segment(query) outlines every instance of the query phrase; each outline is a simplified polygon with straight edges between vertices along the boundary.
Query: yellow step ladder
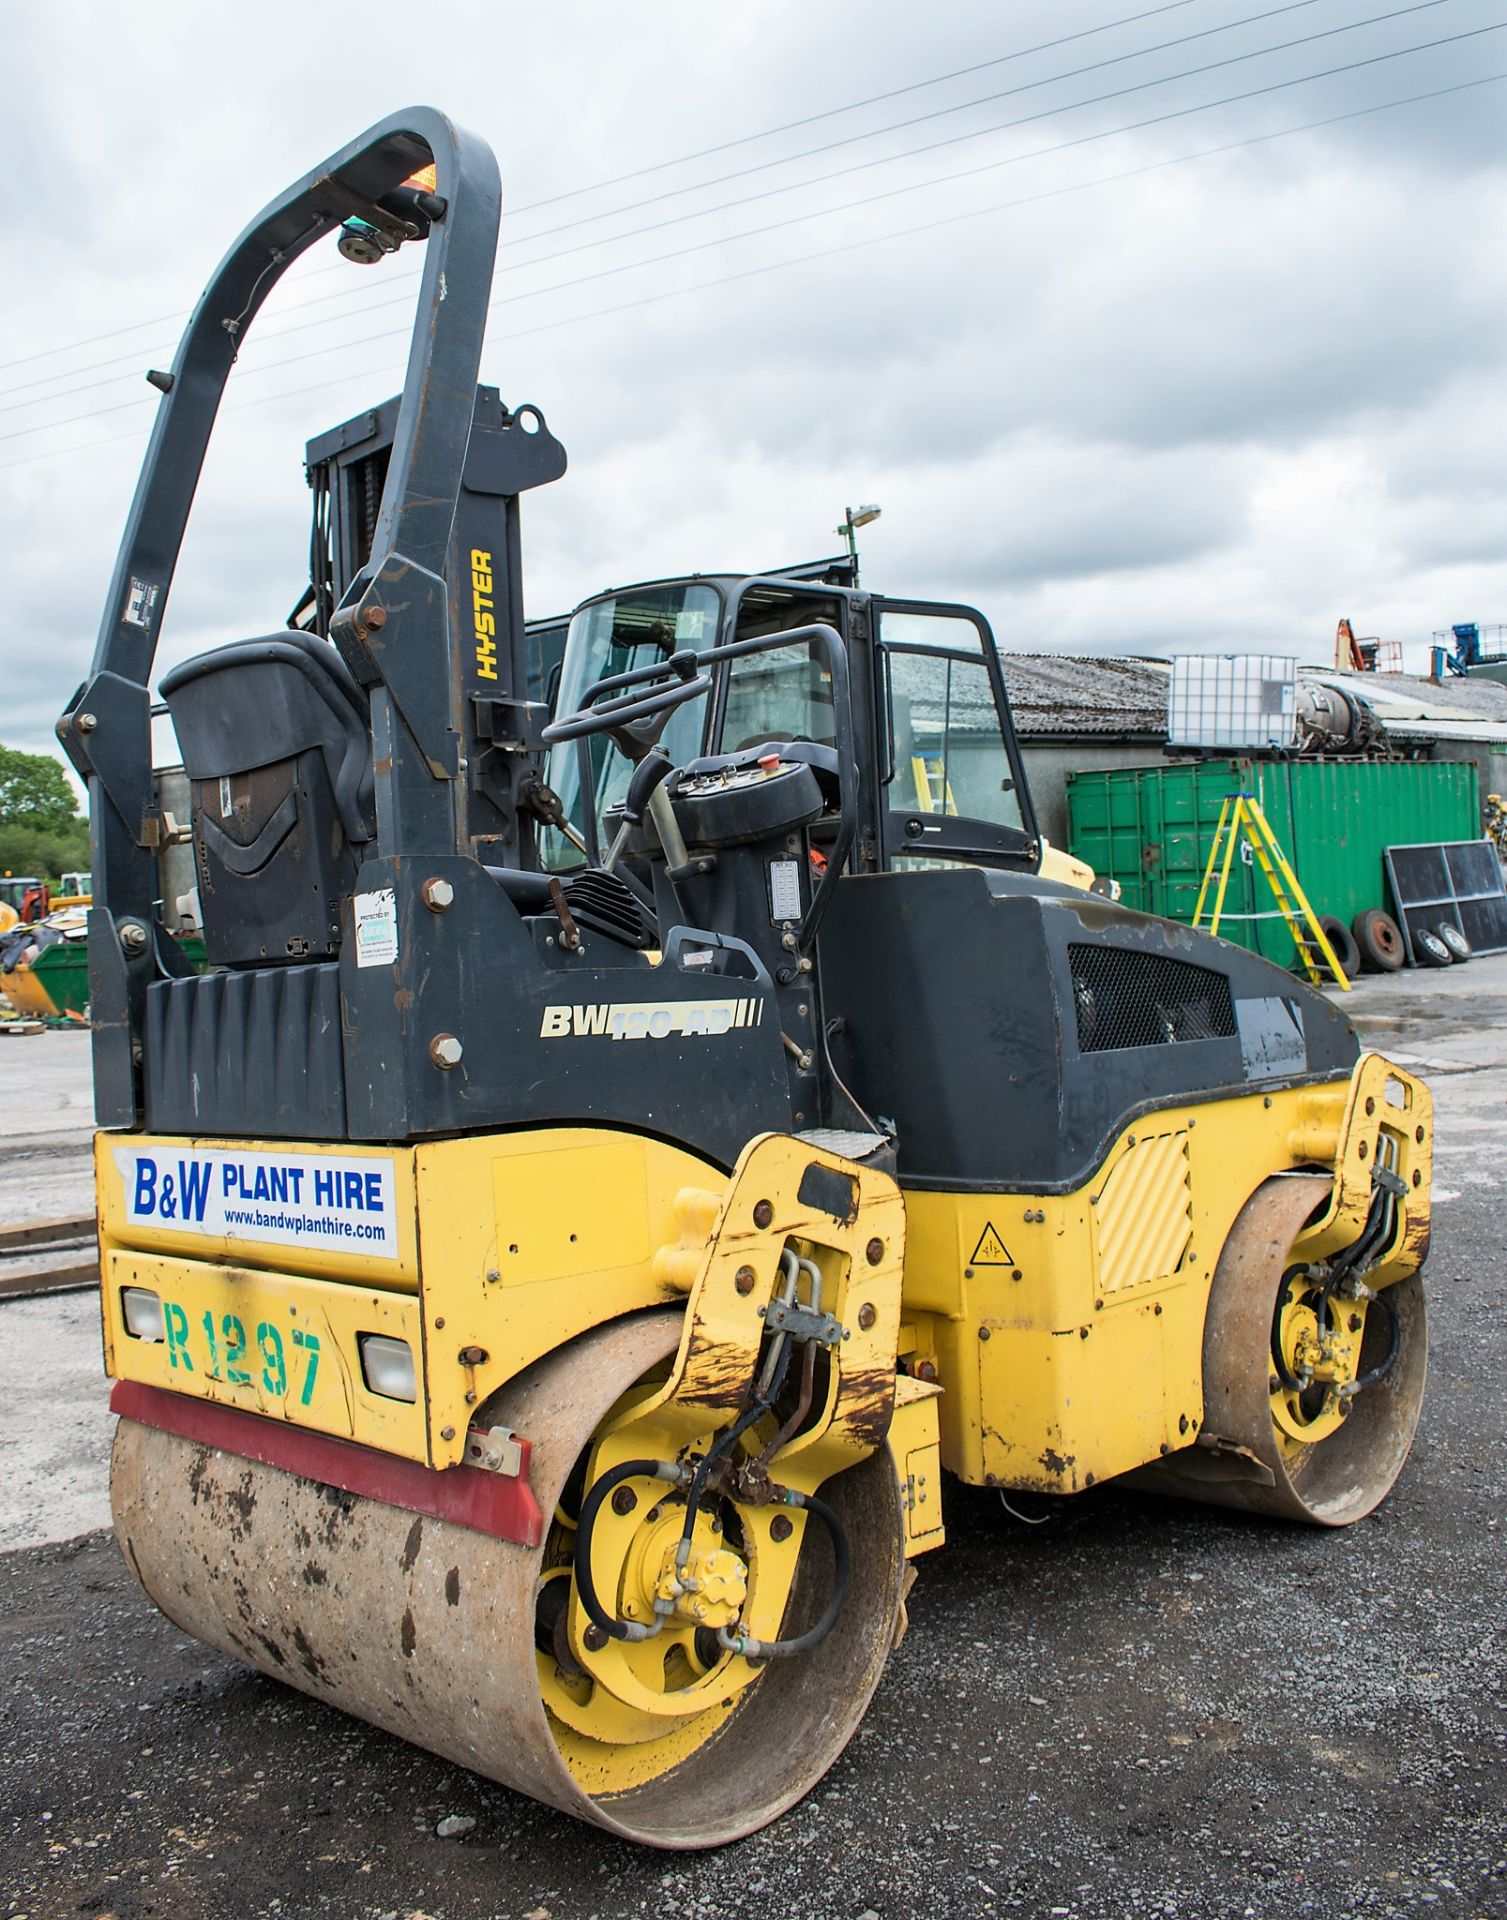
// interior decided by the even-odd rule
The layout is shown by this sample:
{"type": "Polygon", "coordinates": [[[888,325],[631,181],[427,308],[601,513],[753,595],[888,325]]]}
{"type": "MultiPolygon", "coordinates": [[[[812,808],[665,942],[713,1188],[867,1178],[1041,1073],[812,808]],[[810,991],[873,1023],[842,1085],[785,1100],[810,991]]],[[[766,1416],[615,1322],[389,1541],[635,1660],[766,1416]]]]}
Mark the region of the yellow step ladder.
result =
{"type": "Polygon", "coordinates": [[[1349,981],[1255,795],[1241,792],[1225,796],[1196,906],[1192,925],[1202,928],[1205,905],[1217,869],[1218,880],[1208,932],[1218,933],[1236,845],[1243,836],[1264,876],[1281,915],[1287,925],[1304,968],[1312,984],[1322,985],[1321,967],[1326,968],[1342,991],[1350,991],[1349,981]]]}
{"type": "Polygon", "coordinates": [[[917,753],[912,754],[912,769],[919,808],[922,812],[956,816],[957,810],[950,780],[946,775],[944,755],[917,753]]]}

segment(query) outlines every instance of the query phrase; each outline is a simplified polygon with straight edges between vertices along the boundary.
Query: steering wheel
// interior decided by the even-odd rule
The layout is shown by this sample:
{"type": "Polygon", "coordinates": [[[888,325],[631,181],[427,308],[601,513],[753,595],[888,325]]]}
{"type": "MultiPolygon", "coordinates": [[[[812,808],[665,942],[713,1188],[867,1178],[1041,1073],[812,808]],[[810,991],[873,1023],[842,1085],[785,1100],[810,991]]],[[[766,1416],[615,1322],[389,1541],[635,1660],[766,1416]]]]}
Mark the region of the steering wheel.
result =
{"type": "MultiPolygon", "coordinates": [[[[712,683],[710,674],[697,671],[697,656],[689,652],[674,654],[655,667],[605,677],[586,689],[581,708],[551,723],[542,732],[545,746],[607,732],[617,735],[625,733],[644,753],[653,745],[661,728],[643,729],[636,724],[660,717],[708,691],[712,683]],[[618,688],[664,678],[668,674],[674,676],[670,684],[644,692],[626,692],[602,701],[598,696],[618,688]]],[[[617,743],[630,750],[621,738],[617,743]]]]}

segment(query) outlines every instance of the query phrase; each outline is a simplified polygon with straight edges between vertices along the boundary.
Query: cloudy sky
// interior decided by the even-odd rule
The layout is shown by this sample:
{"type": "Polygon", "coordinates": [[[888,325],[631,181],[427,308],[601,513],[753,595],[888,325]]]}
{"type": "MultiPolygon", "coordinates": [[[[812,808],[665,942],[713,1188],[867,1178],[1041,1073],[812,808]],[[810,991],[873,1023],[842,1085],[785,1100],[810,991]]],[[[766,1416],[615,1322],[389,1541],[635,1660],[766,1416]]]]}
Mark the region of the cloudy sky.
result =
{"type": "MultiPolygon", "coordinates": [[[[266,199],[387,111],[424,100],[490,139],[501,160],[506,214],[483,378],[541,408],[571,453],[568,477],[525,503],[528,611],[554,612],[607,585],[681,570],[758,567],[832,551],[844,504],[882,503],[862,546],[867,585],[982,605],[1004,647],[1085,651],[1262,650],[1326,659],[1340,614],[1423,660],[1431,631],[1456,620],[1507,621],[1507,0],[1178,0],[932,1],[587,4],[585,0],[207,6],[143,0],[115,8],[4,3],[3,102],[13,162],[0,323],[0,476],[8,592],[0,740],[46,747],[58,707],[84,672],[155,402],[141,371],[170,363],[178,328],[225,246],[266,199]]],[[[414,266],[407,252],[375,272],[344,264],[325,242],[283,280],[231,382],[167,617],[160,663],[281,623],[306,578],[305,440],[398,386],[414,266]]]]}

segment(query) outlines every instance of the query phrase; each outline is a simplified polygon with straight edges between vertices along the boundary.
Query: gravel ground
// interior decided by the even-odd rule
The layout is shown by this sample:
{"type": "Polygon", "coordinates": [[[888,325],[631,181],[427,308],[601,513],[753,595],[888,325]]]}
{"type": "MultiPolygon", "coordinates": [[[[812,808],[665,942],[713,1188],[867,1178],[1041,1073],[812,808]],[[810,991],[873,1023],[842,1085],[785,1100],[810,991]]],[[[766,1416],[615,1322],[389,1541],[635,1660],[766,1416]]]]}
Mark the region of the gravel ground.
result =
{"type": "Polygon", "coordinates": [[[38,1220],[94,1215],[90,1147],[93,1125],[88,1033],[79,1031],[50,1030],[35,1034],[4,1034],[0,1039],[0,1168],[0,1225],[15,1225],[38,1220]]]}
{"type": "MultiPolygon", "coordinates": [[[[715,1856],[654,1856],[598,1835],[264,1680],[186,1640],[146,1604],[101,1532],[0,1555],[0,1914],[201,1920],[244,1915],[602,1920],[645,1913],[695,1920],[762,1914],[829,1920],[966,1920],[996,1912],[1079,1920],[1159,1913],[1194,1920],[1507,1915],[1507,1697],[1502,1666],[1506,1279],[1498,1195],[1507,1073],[1507,962],[1478,961],[1447,983],[1377,982],[1353,1002],[1371,1037],[1430,1065],[1440,1110],[1431,1393],[1409,1468],[1383,1511],[1342,1534],[1302,1532],[1105,1488],[1071,1502],[1030,1504],[1045,1525],[1021,1525],[993,1494],[948,1485],[948,1547],[922,1561],[907,1636],[853,1745],[816,1794],[772,1829],[715,1856]],[[461,1838],[439,1839],[434,1829],[449,1814],[476,1821],[461,1838]]],[[[58,1478],[99,1489],[99,1461],[73,1443],[58,1478]]],[[[0,1309],[0,1354],[32,1345],[14,1307],[0,1309]]],[[[22,1424],[4,1404],[0,1381],[0,1451],[9,1462],[22,1424]]],[[[80,1366],[84,1326],[53,1344],[80,1366]]]]}
{"type": "Polygon", "coordinates": [[[103,1377],[98,1293],[90,1292],[10,1301],[0,1305],[0,1406],[3,1410],[4,1489],[0,1499],[0,1550],[67,1539],[109,1525],[108,1463],[113,1421],[108,1413],[109,1382],[103,1377]]]}

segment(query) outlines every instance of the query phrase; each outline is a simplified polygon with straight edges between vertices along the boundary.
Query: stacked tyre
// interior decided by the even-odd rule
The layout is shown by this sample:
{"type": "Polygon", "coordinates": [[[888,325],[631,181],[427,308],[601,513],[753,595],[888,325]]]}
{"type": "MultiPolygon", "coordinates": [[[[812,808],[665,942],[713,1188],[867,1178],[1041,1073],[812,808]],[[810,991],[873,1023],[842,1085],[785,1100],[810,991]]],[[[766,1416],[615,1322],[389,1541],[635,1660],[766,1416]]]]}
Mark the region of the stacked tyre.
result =
{"type": "Polygon", "coordinates": [[[1381,909],[1370,909],[1356,915],[1352,923],[1351,932],[1360,963],[1370,972],[1395,972],[1405,965],[1406,953],[1402,932],[1394,919],[1381,909]]]}
{"type": "MultiPolygon", "coordinates": [[[[1355,916],[1347,936],[1358,966],[1373,972],[1396,972],[1409,960],[1404,936],[1396,921],[1381,909],[1369,909],[1355,916]]],[[[1473,952],[1467,937],[1452,923],[1446,922],[1433,929],[1415,928],[1411,933],[1412,965],[1437,969],[1468,960],[1473,952]]],[[[1340,945],[1334,940],[1333,929],[1341,924],[1327,917],[1321,922],[1347,972],[1353,972],[1340,945]]]]}

